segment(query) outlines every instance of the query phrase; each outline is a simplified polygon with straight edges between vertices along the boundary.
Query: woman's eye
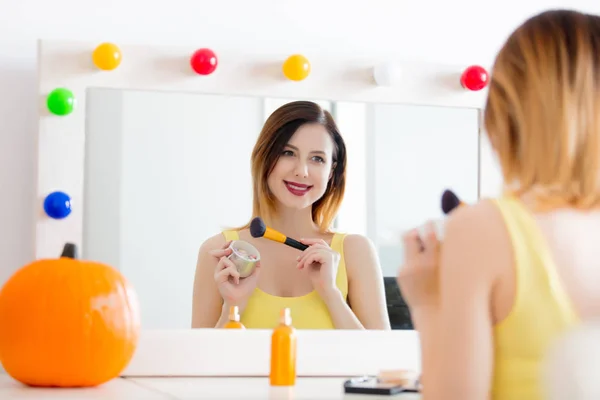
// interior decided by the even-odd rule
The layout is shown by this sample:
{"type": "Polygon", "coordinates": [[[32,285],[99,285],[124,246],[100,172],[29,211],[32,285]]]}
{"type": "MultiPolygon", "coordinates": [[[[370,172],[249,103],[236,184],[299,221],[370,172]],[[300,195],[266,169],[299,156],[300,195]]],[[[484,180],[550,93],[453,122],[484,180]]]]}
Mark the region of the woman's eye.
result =
{"type": "Polygon", "coordinates": [[[322,157],[318,156],[314,156],[313,159],[315,161],[320,163],[324,163],[325,161],[322,157]]]}
{"type": "Polygon", "coordinates": [[[284,150],[282,153],[282,155],[287,156],[293,156],[293,152],[289,150],[284,150]]]}

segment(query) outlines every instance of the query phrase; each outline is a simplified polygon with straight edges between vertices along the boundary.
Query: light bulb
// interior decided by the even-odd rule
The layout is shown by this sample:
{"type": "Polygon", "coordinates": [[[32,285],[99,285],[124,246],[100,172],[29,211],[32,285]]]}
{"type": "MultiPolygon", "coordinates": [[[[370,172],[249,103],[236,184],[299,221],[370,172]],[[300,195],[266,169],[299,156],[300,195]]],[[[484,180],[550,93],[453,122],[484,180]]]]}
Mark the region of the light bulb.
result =
{"type": "Polygon", "coordinates": [[[482,67],[478,65],[473,65],[466,68],[462,73],[460,81],[462,86],[466,89],[473,91],[478,91],[484,89],[488,85],[489,79],[489,73],[482,67]]]}
{"type": "Polygon", "coordinates": [[[401,77],[401,72],[399,68],[390,63],[383,63],[385,64],[376,65],[373,69],[373,77],[377,85],[382,86],[393,86],[398,83],[401,77]]]}

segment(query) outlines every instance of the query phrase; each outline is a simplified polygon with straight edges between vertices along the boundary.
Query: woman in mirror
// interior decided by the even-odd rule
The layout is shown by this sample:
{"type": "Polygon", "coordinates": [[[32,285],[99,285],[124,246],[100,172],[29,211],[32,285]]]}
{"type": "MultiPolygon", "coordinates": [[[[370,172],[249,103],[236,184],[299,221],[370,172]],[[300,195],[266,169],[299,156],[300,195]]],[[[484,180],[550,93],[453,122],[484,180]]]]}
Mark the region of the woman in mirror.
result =
{"type": "MultiPolygon", "coordinates": [[[[247,328],[272,329],[278,324],[280,311],[288,306],[291,310],[293,325],[299,329],[390,329],[381,270],[374,246],[365,236],[332,232],[331,226],[341,204],[345,190],[346,158],[345,143],[331,114],[313,102],[299,101],[285,104],[270,115],[259,136],[251,156],[251,172],[253,180],[253,217],[261,217],[267,226],[310,246],[302,251],[262,238],[252,238],[248,224],[238,229],[226,230],[206,240],[200,248],[194,282],[192,328],[223,327],[227,321],[230,306],[238,306],[242,324],[247,328]],[[242,278],[229,258],[231,251],[228,247],[232,240],[241,240],[251,243],[260,253],[260,264],[249,277],[242,278]]],[[[230,196],[230,192],[215,195],[230,196]]]]}
{"type": "Polygon", "coordinates": [[[433,229],[421,237],[414,231],[405,236],[406,258],[398,276],[400,288],[410,308],[413,322],[421,340],[423,399],[497,400],[508,399],[540,400],[546,396],[542,375],[546,356],[555,340],[582,321],[600,317],[600,247],[597,242],[600,237],[600,17],[572,11],[554,10],[531,17],[515,30],[501,49],[493,66],[484,118],[485,130],[501,166],[506,190],[502,196],[455,209],[446,221],[443,243],[438,242],[433,229]]]}

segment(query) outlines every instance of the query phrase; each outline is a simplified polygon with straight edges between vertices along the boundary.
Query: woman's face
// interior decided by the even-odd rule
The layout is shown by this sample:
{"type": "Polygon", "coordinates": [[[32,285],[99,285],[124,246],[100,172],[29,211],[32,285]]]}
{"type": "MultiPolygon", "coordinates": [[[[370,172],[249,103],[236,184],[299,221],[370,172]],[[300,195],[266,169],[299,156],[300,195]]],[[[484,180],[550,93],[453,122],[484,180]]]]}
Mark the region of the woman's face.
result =
{"type": "Polygon", "coordinates": [[[268,178],[268,184],[271,191],[274,195],[284,206],[297,209],[302,209],[310,206],[323,196],[327,187],[328,180],[332,177],[332,157],[334,149],[334,144],[330,135],[322,125],[314,123],[315,124],[305,124],[299,127],[283,150],[272,172],[268,178]]]}

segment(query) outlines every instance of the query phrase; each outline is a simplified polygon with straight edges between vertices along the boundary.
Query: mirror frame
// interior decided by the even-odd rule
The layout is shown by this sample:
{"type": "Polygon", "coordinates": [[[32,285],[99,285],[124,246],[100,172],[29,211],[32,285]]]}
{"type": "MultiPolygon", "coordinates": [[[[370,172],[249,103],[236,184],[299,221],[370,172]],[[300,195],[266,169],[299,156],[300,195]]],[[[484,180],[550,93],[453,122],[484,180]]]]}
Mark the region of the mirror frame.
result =
{"type": "MultiPolygon", "coordinates": [[[[189,58],[197,48],[193,46],[163,46],[119,44],[123,57],[121,65],[113,71],[101,71],[92,64],[92,53],[100,42],[85,42],[38,40],[38,87],[40,99],[37,144],[35,231],[35,258],[56,258],[67,241],[82,246],[83,204],[86,115],[86,89],[91,88],[105,88],[282,98],[326,99],[333,101],[346,101],[474,108],[479,110],[479,189],[482,177],[481,164],[482,135],[481,112],[488,88],[478,91],[465,90],[460,83],[460,77],[467,65],[446,65],[393,59],[390,54],[366,54],[362,57],[328,48],[305,54],[311,62],[311,76],[300,82],[287,80],[282,73],[282,63],[292,53],[253,53],[247,49],[223,45],[212,46],[218,57],[218,67],[212,75],[199,76],[191,70],[189,58]],[[44,198],[55,189],[69,193],[74,206],[68,218],[55,220],[46,216],[43,209],[44,198]],[[47,111],[46,98],[50,92],[59,86],[71,90],[76,98],[76,107],[70,115],[56,116],[47,111]],[[387,86],[379,86],[374,79],[374,69],[387,65],[402,73],[400,79],[387,86]]],[[[271,330],[240,330],[192,329],[187,330],[142,330],[136,354],[120,376],[268,376],[271,330]]],[[[343,330],[325,331],[299,330],[298,335],[298,376],[345,376],[376,373],[381,369],[421,369],[418,335],[413,331],[361,331],[343,330]]]]}

